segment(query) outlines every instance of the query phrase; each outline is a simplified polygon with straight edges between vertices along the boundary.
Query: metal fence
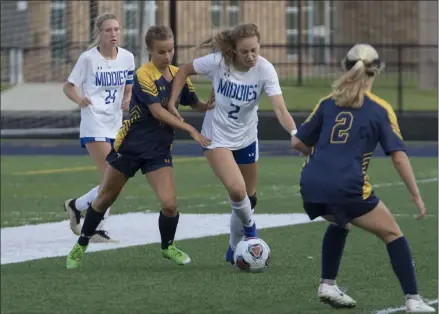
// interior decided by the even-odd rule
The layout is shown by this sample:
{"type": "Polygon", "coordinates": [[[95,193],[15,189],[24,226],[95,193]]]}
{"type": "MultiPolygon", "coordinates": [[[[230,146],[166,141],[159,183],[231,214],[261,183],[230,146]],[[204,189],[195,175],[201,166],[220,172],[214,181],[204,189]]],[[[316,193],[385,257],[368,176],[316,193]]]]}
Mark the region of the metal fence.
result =
{"type": "Polygon", "coordinates": [[[423,91],[437,97],[438,70],[437,31],[437,1],[362,1],[358,0],[344,1],[327,0],[229,1],[184,1],[180,0],[156,1],[27,1],[26,8],[21,7],[25,1],[12,1],[2,2],[2,63],[1,72],[2,83],[12,84],[24,82],[63,82],[71,70],[78,56],[87,46],[91,38],[93,21],[101,12],[110,11],[119,16],[123,31],[122,45],[134,53],[138,66],[148,60],[143,38],[148,27],[155,24],[169,25],[175,33],[176,46],[175,63],[180,64],[189,61],[207,51],[197,51],[191,48],[220,28],[231,27],[239,23],[250,22],[258,24],[261,34],[261,53],[275,65],[284,86],[311,87],[327,87],[340,72],[340,61],[350,47],[357,42],[368,42],[376,47],[382,59],[386,62],[385,79],[380,81],[381,87],[394,91],[399,110],[403,110],[406,103],[407,93],[413,90],[423,91]]]}

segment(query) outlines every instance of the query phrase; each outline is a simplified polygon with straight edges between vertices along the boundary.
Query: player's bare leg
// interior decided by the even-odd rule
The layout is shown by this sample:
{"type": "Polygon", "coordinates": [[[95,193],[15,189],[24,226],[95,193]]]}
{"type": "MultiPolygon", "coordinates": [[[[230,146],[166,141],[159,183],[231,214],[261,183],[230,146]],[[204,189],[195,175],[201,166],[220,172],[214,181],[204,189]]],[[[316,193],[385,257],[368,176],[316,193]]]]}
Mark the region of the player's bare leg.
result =
{"type": "Polygon", "coordinates": [[[351,227],[348,223],[344,228],[337,225],[333,216],[327,214],[324,218],[330,222],[323,239],[321,262],[321,279],[318,291],[318,296],[321,301],[330,305],[336,308],[350,308],[356,306],[356,301],[346,294],[341,291],[336,282],[336,277],[338,273],[344,249],[346,238],[351,227]]]}
{"type": "MultiPolygon", "coordinates": [[[[244,179],[247,194],[250,200],[252,212],[253,215],[257,202],[256,189],[258,177],[258,169],[257,162],[249,164],[237,164],[244,179]]],[[[234,252],[231,247],[235,247],[242,240],[244,236],[243,229],[243,223],[234,211],[232,211],[230,222],[230,231],[229,246],[226,253],[225,260],[233,264],[233,258],[234,252]]]]}
{"type": "MultiPolygon", "coordinates": [[[[96,186],[84,195],[76,199],[69,199],[64,203],[64,207],[69,216],[70,222],[70,227],[74,234],[79,235],[81,230],[80,217],[81,219],[81,212],[85,211],[91,203],[97,196],[99,191],[99,186],[96,186]]],[[[111,149],[110,143],[104,142],[92,142],[85,144],[88,152],[97,168],[103,177],[107,165],[106,158],[111,149]]],[[[98,227],[95,233],[90,241],[97,243],[110,243],[119,242],[116,240],[112,240],[108,234],[108,232],[103,229],[105,217],[106,219],[109,215],[110,209],[108,209],[105,215],[104,219],[98,227]]]]}
{"type": "Polygon", "coordinates": [[[159,217],[159,228],[161,236],[161,243],[162,255],[179,265],[184,265],[190,263],[190,257],[185,253],[176,247],[174,241],[179,219],[179,212],[178,212],[174,178],[173,169],[172,167],[164,167],[147,173],[146,176],[149,182],[161,204],[161,209],[159,217]]]}
{"type": "MultiPolygon", "coordinates": [[[[231,151],[224,148],[217,148],[215,149],[206,151],[205,155],[209,163],[215,174],[221,181],[227,190],[229,195],[229,199],[232,209],[232,214],[235,214],[243,226],[243,232],[246,237],[256,237],[256,226],[252,216],[251,202],[247,194],[246,185],[243,177],[231,151]]],[[[229,243],[230,245],[231,257],[232,255],[237,243],[229,243]]],[[[242,225],[233,225],[233,221],[231,218],[231,230],[239,227],[242,225]]],[[[233,257],[231,260],[226,256],[228,262],[233,263],[233,257]]]]}
{"type": "Polygon", "coordinates": [[[95,233],[98,226],[104,217],[106,211],[115,201],[122,190],[128,179],[123,173],[111,167],[108,167],[105,173],[99,194],[89,207],[87,211],[81,231],[81,235],[76,243],[67,257],[67,268],[75,268],[79,267],[82,258],[88,246],[90,240],[95,233]]]}
{"type": "Polygon", "coordinates": [[[386,244],[392,267],[399,281],[406,300],[407,311],[415,313],[430,313],[435,312],[435,309],[424,302],[419,295],[413,260],[409,246],[396,221],[393,216],[384,204],[380,201],[375,209],[364,215],[353,220],[352,223],[357,226],[376,235],[386,244]]]}

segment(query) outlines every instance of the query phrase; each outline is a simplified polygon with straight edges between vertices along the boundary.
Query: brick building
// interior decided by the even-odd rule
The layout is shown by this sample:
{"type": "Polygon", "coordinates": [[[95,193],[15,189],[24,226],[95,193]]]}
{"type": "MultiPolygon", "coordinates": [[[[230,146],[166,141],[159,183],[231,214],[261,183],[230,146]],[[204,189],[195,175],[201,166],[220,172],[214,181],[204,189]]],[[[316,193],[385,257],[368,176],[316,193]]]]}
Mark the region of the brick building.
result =
{"type": "MultiPolygon", "coordinates": [[[[177,0],[177,45],[189,46],[196,44],[211,35],[217,27],[232,26],[242,22],[253,22],[259,26],[263,45],[275,45],[276,47],[263,48],[261,53],[275,63],[280,74],[295,75],[298,51],[297,47],[287,45],[297,45],[300,37],[302,45],[311,44],[348,44],[359,42],[394,44],[419,44],[419,29],[420,22],[419,1],[354,1],[308,0],[268,1],[240,1],[236,0],[222,1],[187,1],[177,0]]],[[[11,48],[23,48],[23,80],[29,82],[64,81],[79,55],[90,42],[94,18],[103,12],[113,12],[118,16],[122,26],[122,45],[137,55],[138,66],[144,59],[146,54],[142,43],[149,17],[153,14],[156,24],[169,25],[169,1],[163,1],[63,1],[59,0],[47,1],[12,1],[2,2],[2,73],[2,81],[8,81],[11,73],[11,48]],[[3,40],[3,33],[8,34],[7,39],[3,40]],[[148,11],[153,6],[155,12],[148,11]]],[[[322,64],[337,61],[346,49],[333,49],[329,48],[302,48],[302,62],[322,64]]],[[[198,53],[192,49],[181,48],[178,51],[178,62],[185,62],[198,53]]],[[[380,51],[386,60],[395,61],[396,50],[391,48],[380,51]]],[[[414,49],[406,51],[405,59],[416,62],[418,53],[414,49]]]]}

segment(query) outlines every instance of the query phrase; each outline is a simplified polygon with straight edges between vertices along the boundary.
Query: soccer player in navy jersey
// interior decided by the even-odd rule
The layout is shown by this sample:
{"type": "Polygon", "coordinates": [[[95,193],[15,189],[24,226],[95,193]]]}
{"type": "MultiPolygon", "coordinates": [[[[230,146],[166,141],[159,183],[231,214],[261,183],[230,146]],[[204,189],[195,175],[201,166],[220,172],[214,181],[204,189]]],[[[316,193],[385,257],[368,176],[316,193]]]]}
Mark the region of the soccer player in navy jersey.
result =
{"type": "MultiPolygon", "coordinates": [[[[179,218],[172,165],[171,145],[174,139],[174,127],[187,131],[194,140],[204,147],[210,145],[210,140],[203,136],[192,126],[169,113],[166,107],[173,79],[178,69],[171,64],[174,52],[174,37],[171,29],[164,26],[153,26],[147,32],[145,41],[152,60],[140,67],[135,73],[130,104],[130,118],[124,122],[118,133],[112,150],[107,157],[109,165],[106,170],[99,194],[89,207],[82,226],[81,235],[67,258],[67,268],[75,268],[79,267],[81,259],[96,228],[104,216],[105,212],[114,202],[130,177],[134,176],[139,169],[147,178],[161,204],[161,209],[158,221],[161,238],[162,255],[180,265],[186,264],[190,262],[189,256],[175,246],[174,239],[179,218]]],[[[178,98],[178,104],[191,106],[195,109],[202,112],[212,108],[212,102],[203,102],[198,99],[191,81],[187,79],[184,87],[178,98]]]]}
{"type": "Polygon", "coordinates": [[[435,309],[426,304],[419,296],[413,261],[408,243],[391,213],[375,194],[366,174],[373,152],[379,142],[385,153],[390,156],[394,165],[408,189],[415,204],[419,211],[418,219],[423,218],[426,211],[406,152],[406,147],[402,138],[395,113],[388,103],[371,92],[372,84],[382,68],[382,64],[376,51],[371,45],[357,44],[348,53],[343,62],[345,73],[335,82],[333,93],[320,101],[292,139],[293,147],[309,157],[301,172],[300,187],[305,210],[311,219],[322,217],[331,222],[323,238],[321,280],[317,297],[335,307],[352,307],[357,304],[351,297],[341,292],[336,283],[336,278],[344,249],[345,241],[352,224],[376,235],[386,244],[391,264],[404,292],[408,312],[435,312],[435,309]]]}
{"type": "Polygon", "coordinates": [[[347,236],[352,224],[375,234],[386,244],[393,269],[400,282],[406,301],[407,311],[416,313],[435,312],[435,309],[426,304],[419,296],[412,256],[407,241],[391,213],[375,194],[366,173],[375,148],[379,142],[385,153],[391,156],[394,165],[406,185],[419,212],[418,220],[425,216],[425,208],[408,158],[395,113],[388,103],[371,92],[373,82],[383,66],[376,51],[372,46],[364,44],[356,44],[348,53],[343,62],[344,74],[335,82],[333,93],[320,101],[292,139],[293,147],[309,157],[301,172],[300,187],[305,211],[311,219],[322,217],[331,222],[323,238],[321,282],[318,291],[319,299],[336,307],[352,307],[357,304],[351,297],[341,292],[336,283],[336,279],[347,236]]]}

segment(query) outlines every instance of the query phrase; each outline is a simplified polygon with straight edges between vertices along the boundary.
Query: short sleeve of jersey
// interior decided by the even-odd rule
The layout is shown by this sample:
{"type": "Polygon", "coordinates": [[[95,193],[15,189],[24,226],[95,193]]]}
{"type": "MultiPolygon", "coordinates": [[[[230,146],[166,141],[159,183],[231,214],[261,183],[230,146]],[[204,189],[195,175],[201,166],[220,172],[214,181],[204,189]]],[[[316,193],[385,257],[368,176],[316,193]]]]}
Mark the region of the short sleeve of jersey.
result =
{"type": "Polygon", "coordinates": [[[155,103],[160,103],[160,99],[155,81],[148,73],[147,71],[142,70],[137,72],[135,78],[138,81],[139,87],[137,90],[139,95],[138,96],[142,103],[148,106],[155,103]]]}
{"type": "Polygon", "coordinates": [[[310,147],[314,146],[317,142],[319,138],[323,121],[323,110],[320,101],[315,107],[311,113],[299,128],[297,134],[296,132],[296,137],[302,141],[306,146],[310,147]]]}
{"type": "Polygon", "coordinates": [[[130,54],[129,60],[129,64],[127,77],[126,80],[126,84],[129,85],[133,84],[134,80],[135,63],[134,56],[133,54],[130,54]]]}
{"type": "Polygon", "coordinates": [[[219,70],[222,57],[221,54],[217,53],[212,53],[199,58],[198,58],[193,61],[193,66],[196,73],[199,74],[204,75],[211,79],[213,79],[215,73],[219,70]]]}
{"type": "Polygon", "coordinates": [[[406,151],[407,149],[403,140],[399,127],[398,123],[397,118],[392,108],[390,106],[387,108],[385,108],[386,112],[380,116],[379,127],[379,141],[386,155],[388,155],[395,151],[406,151]]]}
{"type": "Polygon", "coordinates": [[[262,77],[264,84],[264,90],[267,95],[268,96],[281,95],[282,91],[279,82],[278,76],[276,71],[274,67],[271,63],[267,63],[264,67],[262,73],[262,77]]]}
{"type": "Polygon", "coordinates": [[[197,104],[198,100],[198,96],[196,95],[194,87],[189,78],[187,78],[186,83],[182,91],[182,95],[180,100],[180,104],[186,106],[192,106],[197,104]]]}
{"type": "Polygon", "coordinates": [[[83,83],[86,78],[87,72],[87,59],[83,52],[78,59],[73,69],[68,78],[68,81],[78,87],[83,83]]]}

